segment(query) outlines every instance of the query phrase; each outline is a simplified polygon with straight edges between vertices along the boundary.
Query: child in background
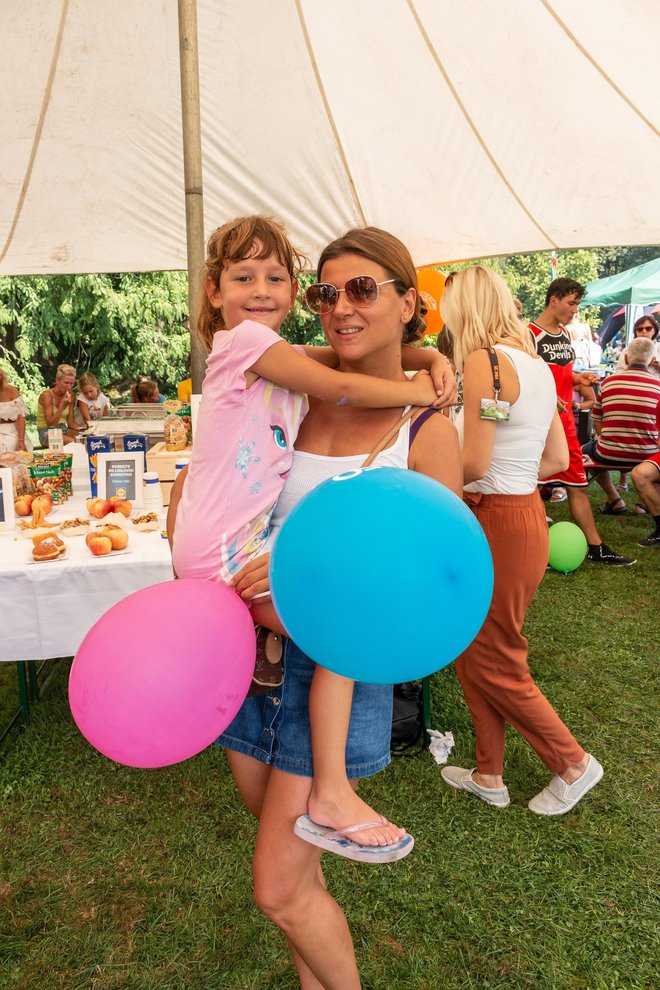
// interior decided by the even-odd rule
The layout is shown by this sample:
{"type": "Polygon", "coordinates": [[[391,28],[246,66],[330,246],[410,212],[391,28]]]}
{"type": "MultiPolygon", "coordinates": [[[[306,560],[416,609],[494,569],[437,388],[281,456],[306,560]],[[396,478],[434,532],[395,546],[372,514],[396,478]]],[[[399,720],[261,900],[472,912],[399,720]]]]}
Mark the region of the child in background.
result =
{"type": "MultiPolygon", "coordinates": [[[[177,493],[173,491],[167,526],[173,545],[173,563],[176,576],[220,580],[227,584],[248,561],[270,550],[270,517],[291,465],[294,440],[307,409],[306,394],[335,402],[375,408],[440,404],[438,396],[452,381],[447,362],[435,353],[408,347],[407,370],[432,367],[439,384],[437,390],[428,374],[400,383],[334,370],[337,359],[331,348],[294,347],[279,337],[279,329],[295,299],[303,259],[292,248],[281,225],[268,217],[239,218],[216,230],[208,241],[205,288],[197,329],[210,351],[192,455],[177,510],[177,493]]],[[[280,636],[258,629],[258,646],[254,685],[268,691],[282,683],[280,636]]],[[[367,307],[378,302],[378,284],[364,278],[364,299],[354,305],[367,307]]],[[[271,604],[258,604],[263,625],[281,625],[271,604]]],[[[344,766],[345,738],[337,738],[337,760],[344,766]]],[[[318,667],[314,676],[337,677],[318,667]]]]}
{"type": "Polygon", "coordinates": [[[160,395],[158,385],[155,381],[149,380],[144,380],[133,384],[131,388],[131,397],[133,403],[162,403],[166,401],[165,397],[160,395]]]}
{"type": "Polygon", "coordinates": [[[79,377],[79,394],[77,400],[77,410],[84,426],[91,421],[107,415],[110,404],[108,399],[101,390],[99,383],[92,373],[88,372],[79,377]]]}

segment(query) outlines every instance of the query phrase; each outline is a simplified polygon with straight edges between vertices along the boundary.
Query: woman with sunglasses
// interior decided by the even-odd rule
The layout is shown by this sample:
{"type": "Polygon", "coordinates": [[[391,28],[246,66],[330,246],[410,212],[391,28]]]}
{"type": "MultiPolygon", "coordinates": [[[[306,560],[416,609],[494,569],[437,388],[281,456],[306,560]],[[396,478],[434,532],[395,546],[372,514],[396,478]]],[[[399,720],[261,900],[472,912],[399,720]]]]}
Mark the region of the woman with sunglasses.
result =
{"type": "MultiPolygon", "coordinates": [[[[274,698],[249,698],[220,741],[226,746],[233,775],[248,807],[260,818],[253,869],[257,904],[286,934],[304,990],[358,990],[360,982],[346,917],[326,889],[319,863],[324,846],[314,843],[312,820],[327,837],[327,847],[345,855],[369,848],[384,824],[345,781],[374,775],[390,762],[392,687],[351,682],[334,675],[335,687],[324,684],[324,709],[319,712],[321,670],[289,640],[284,639],[284,686],[274,698]],[[336,794],[315,792],[314,773],[323,770],[339,739],[343,758],[336,794]],[[300,818],[305,819],[305,842],[293,830],[300,818]],[[312,744],[309,715],[316,722],[312,744]],[[346,830],[349,834],[332,836],[332,830],[346,830]]],[[[406,248],[392,235],[374,228],[352,230],[323,250],[318,267],[319,284],[307,290],[307,303],[320,318],[329,343],[337,354],[339,370],[404,382],[401,360],[402,343],[416,340],[422,333],[414,265],[406,248]]],[[[402,416],[402,409],[359,409],[310,398],[310,409],[299,430],[290,473],[275,509],[273,523],[277,528],[305,493],[332,476],[360,466],[389,430],[394,436],[374,461],[374,465],[404,467],[432,476],[458,493],[462,482],[456,430],[446,417],[419,410],[412,422],[402,416]]],[[[268,591],[268,563],[263,557],[243,569],[235,585],[246,601],[268,591]]],[[[359,546],[354,561],[347,561],[346,582],[337,589],[337,622],[341,622],[341,596],[359,594],[359,546]]],[[[401,603],[403,622],[409,605],[401,603]]],[[[402,532],[402,567],[406,563],[402,532]]]]}
{"type": "Polygon", "coordinates": [[[555,777],[529,804],[530,810],[541,815],[562,815],[571,809],[603,776],[602,766],[582,749],[536,685],[527,664],[528,643],[521,631],[527,609],[545,572],[548,560],[548,533],[544,508],[537,490],[538,478],[567,468],[568,448],[556,407],[556,388],[546,364],[537,356],[527,328],[518,320],[511,294],[499,275],[476,264],[448,277],[441,303],[442,316],[454,337],[456,366],[463,371],[463,441],[464,497],[487,535],[494,563],[494,592],[487,619],[472,644],[456,661],[456,668],[475,727],[477,767],[472,770],[447,765],[441,772],[444,781],[453,788],[469,792],[494,807],[507,808],[510,798],[503,780],[505,728],[507,721],[526,738],[555,777]]]}

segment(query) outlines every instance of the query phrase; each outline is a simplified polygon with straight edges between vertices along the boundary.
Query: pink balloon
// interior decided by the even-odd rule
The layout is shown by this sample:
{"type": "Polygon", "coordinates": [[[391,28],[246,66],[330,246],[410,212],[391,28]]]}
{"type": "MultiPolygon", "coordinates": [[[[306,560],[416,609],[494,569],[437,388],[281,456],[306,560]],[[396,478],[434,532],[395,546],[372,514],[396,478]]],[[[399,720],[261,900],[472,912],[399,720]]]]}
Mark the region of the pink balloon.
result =
{"type": "Polygon", "coordinates": [[[133,767],[153,768],[171,765],[196,755],[215,740],[232,720],[244,701],[251,682],[256,652],[255,632],[248,608],[235,592],[218,582],[184,579],[149,586],[125,598],[109,610],[88,632],[73,661],[69,682],[69,700],[73,716],[80,731],[93,746],[114,761],[133,767]]]}

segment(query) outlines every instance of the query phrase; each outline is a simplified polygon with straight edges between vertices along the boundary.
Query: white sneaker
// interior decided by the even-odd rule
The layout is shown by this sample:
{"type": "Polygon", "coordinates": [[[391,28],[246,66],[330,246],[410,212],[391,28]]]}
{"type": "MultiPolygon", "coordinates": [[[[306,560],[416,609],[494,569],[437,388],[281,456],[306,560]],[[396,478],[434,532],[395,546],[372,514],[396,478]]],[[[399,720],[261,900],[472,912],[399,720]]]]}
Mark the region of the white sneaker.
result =
{"type": "Polygon", "coordinates": [[[476,795],[488,804],[501,808],[506,808],[510,802],[508,790],[506,786],[499,788],[490,788],[484,787],[475,782],[472,777],[475,768],[471,770],[452,766],[444,766],[441,771],[442,778],[448,785],[455,789],[463,790],[476,795]]]}
{"type": "Polygon", "coordinates": [[[529,801],[528,806],[531,811],[537,814],[549,816],[556,816],[564,814],[571,810],[589,790],[593,788],[603,777],[603,768],[593,756],[589,755],[589,761],[586,768],[580,777],[571,785],[567,784],[559,775],[555,775],[548,786],[529,801]]]}

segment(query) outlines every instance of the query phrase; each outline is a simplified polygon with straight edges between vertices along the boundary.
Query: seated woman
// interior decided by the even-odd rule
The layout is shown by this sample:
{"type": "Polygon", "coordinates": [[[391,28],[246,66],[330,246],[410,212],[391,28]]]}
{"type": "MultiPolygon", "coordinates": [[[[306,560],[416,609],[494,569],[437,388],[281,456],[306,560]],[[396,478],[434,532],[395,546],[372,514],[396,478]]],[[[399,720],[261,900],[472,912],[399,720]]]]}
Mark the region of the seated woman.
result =
{"type": "Polygon", "coordinates": [[[17,388],[9,384],[7,377],[4,371],[0,367],[0,453],[32,450],[32,445],[26,433],[26,418],[28,410],[17,388]]]}
{"type": "MultiPolygon", "coordinates": [[[[323,741],[312,750],[309,717],[309,690],[315,665],[286,636],[283,642],[284,685],[266,694],[248,699],[219,741],[226,748],[230,766],[242,800],[259,821],[253,868],[256,902],[264,913],[285,933],[303,988],[358,990],[360,982],[346,916],[325,888],[320,866],[321,850],[293,834],[296,820],[315,808],[312,793],[314,766],[323,741]]],[[[401,343],[416,340],[422,330],[415,268],[405,247],[393,236],[373,227],[351,231],[325,248],[318,265],[318,278],[325,283],[320,317],[329,343],[337,353],[340,372],[361,372],[398,382],[406,379],[401,364],[401,343]],[[361,278],[360,292],[355,292],[355,280],[361,278]]],[[[403,420],[401,409],[363,409],[311,399],[310,410],[300,426],[292,467],[275,510],[274,524],[280,524],[299,499],[318,484],[336,474],[361,465],[383,436],[396,424],[401,428],[375,460],[375,465],[407,467],[433,477],[458,493],[462,483],[456,430],[446,417],[420,410],[411,420],[403,420]]],[[[356,787],[358,779],[376,774],[388,765],[392,710],[392,686],[355,683],[346,748],[346,772],[356,787]]],[[[235,587],[246,601],[268,591],[268,557],[260,557],[241,571],[235,587]]],[[[374,812],[354,793],[351,807],[344,805],[345,824],[374,820],[374,812]]],[[[356,586],[349,573],[343,594],[356,586]]],[[[261,620],[257,603],[252,610],[256,622],[261,620]]]]}
{"type": "Polygon", "coordinates": [[[502,779],[506,722],[519,730],[555,777],[527,806],[538,815],[564,815],[603,777],[601,764],[582,749],[536,685],[527,663],[528,643],[521,631],[525,616],[548,563],[548,531],[543,506],[537,490],[538,479],[566,469],[569,460],[567,443],[558,413],[553,379],[545,362],[537,356],[527,329],[517,318],[512,295],[500,276],[477,264],[448,277],[441,303],[441,312],[454,337],[457,368],[463,371],[464,395],[464,433],[463,456],[466,501],[486,533],[494,563],[494,593],[488,615],[475,640],[456,662],[456,670],[475,726],[477,759],[475,770],[446,765],[441,772],[443,780],[454,789],[466,791],[501,809],[509,805],[509,793],[502,779]]]}
{"type": "Polygon", "coordinates": [[[55,383],[53,387],[42,392],[38,399],[37,412],[37,427],[40,444],[44,446],[48,446],[48,429],[52,427],[59,427],[63,430],[64,443],[73,441],[83,427],[75,424],[75,408],[76,400],[72,391],[75,383],[76,371],[71,365],[62,364],[57,367],[55,383]]]}

